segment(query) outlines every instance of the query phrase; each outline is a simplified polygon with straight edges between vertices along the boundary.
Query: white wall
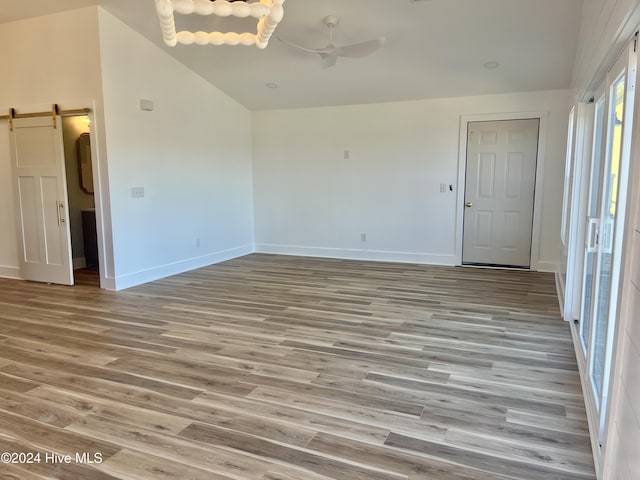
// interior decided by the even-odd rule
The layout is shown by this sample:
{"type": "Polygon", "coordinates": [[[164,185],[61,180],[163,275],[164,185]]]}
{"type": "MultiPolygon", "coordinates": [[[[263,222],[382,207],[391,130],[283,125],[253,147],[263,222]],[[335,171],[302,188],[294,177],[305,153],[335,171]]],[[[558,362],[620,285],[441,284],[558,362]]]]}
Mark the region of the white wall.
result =
{"type": "MultiPolygon", "coordinates": [[[[0,44],[2,48],[2,60],[0,64],[0,76],[2,83],[0,90],[0,111],[6,113],[10,107],[16,107],[19,113],[50,108],[52,103],[58,103],[61,109],[98,106],[95,118],[100,118],[101,91],[100,54],[96,32],[98,27],[97,10],[94,6],[83,9],[0,25],[0,44]]],[[[0,121],[0,276],[19,277],[17,239],[10,157],[8,145],[8,126],[6,121],[0,121]]]]}
{"type": "Polygon", "coordinates": [[[20,273],[18,265],[18,250],[16,224],[16,218],[14,208],[14,192],[12,178],[12,173],[9,148],[9,135],[7,121],[0,121],[0,276],[12,278],[20,278],[20,273]]]}
{"type": "MultiPolygon", "coordinates": [[[[0,41],[2,45],[0,108],[16,107],[20,112],[48,109],[53,102],[63,108],[92,107],[92,147],[95,161],[94,182],[100,191],[96,198],[99,236],[105,240],[100,246],[103,287],[122,288],[253,251],[253,217],[251,167],[251,118],[248,111],[97,6],[0,25],[0,41]],[[139,98],[155,100],[155,112],[140,112],[139,98]],[[146,195],[141,199],[130,198],[130,187],[144,187],[146,195]],[[106,104],[103,108],[103,81],[106,104]]],[[[19,277],[13,194],[6,122],[0,122],[0,276],[19,277]]]]}
{"type": "Polygon", "coordinates": [[[548,112],[548,125],[540,249],[540,268],[551,270],[559,252],[559,232],[567,121],[571,100],[569,90],[441,99],[381,104],[254,112],[254,183],[257,251],[446,264],[455,264],[455,246],[456,192],[439,193],[440,183],[457,185],[460,115],[539,111],[548,112]],[[361,241],[361,233],[367,234],[366,242],[361,241]],[[349,152],[350,159],[344,159],[345,149],[349,152]]]}
{"type": "Polygon", "coordinates": [[[105,129],[113,236],[115,289],[123,288],[244,254],[253,251],[253,210],[251,156],[251,116],[247,110],[101,8],[99,16],[105,111],[105,129]],[[153,100],[155,111],[140,111],[139,99],[153,100]],[[144,187],[144,198],[131,198],[132,187],[144,187]]]}
{"type": "Polygon", "coordinates": [[[619,327],[615,353],[615,370],[612,376],[613,386],[613,396],[611,400],[610,422],[605,443],[605,479],[633,479],[640,478],[640,402],[640,348],[640,198],[637,186],[640,176],[640,158],[636,158],[636,179],[633,198],[636,216],[630,223],[631,231],[628,236],[626,271],[625,282],[622,286],[625,298],[623,302],[626,307],[621,313],[618,323],[619,327]]]}
{"type": "Polygon", "coordinates": [[[627,44],[640,23],[640,0],[584,0],[577,57],[574,64],[572,85],[577,96],[585,100],[592,96],[616,58],[612,53],[621,51],[627,44]]]}

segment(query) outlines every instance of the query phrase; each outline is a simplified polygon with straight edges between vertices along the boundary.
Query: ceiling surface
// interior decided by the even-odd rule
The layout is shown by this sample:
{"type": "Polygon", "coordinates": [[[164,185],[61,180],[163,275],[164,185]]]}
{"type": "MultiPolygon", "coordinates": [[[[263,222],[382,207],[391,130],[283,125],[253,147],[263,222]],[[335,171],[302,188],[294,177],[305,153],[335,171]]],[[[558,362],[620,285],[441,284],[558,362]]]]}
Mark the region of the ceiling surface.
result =
{"type": "MultiPolygon", "coordinates": [[[[99,5],[251,110],[354,104],[570,88],[581,17],[581,0],[286,0],[284,17],[266,49],[240,46],[186,46],[166,47],[162,41],[153,0],[0,0],[0,23],[92,5],[99,5]],[[298,50],[279,41],[276,36],[313,48],[323,48],[328,42],[328,32],[321,20],[327,15],[336,15],[340,20],[334,32],[334,43],[338,45],[360,42],[381,36],[386,36],[386,44],[379,50],[366,58],[340,58],[334,68],[321,69],[319,55],[298,50]],[[485,68],[487,62],[499,62],[498,68],[485,68]]],[[[229,18],[189,16],[177,17],[178,29],[227,29],[234,26],[229,18]]]]}

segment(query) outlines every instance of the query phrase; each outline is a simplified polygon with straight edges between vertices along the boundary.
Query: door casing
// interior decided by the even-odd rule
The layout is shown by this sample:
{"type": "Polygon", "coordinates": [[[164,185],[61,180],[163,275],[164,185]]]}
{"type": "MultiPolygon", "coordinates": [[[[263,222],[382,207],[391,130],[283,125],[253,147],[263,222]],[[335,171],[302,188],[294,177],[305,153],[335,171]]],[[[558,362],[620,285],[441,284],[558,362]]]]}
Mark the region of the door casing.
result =
{"type": "Polygon", "coordinates": [[[534,119],[468,123],[468,137],[477,139],[468,144],[465,195],[465,209],[463,239],[463,264],[474,266],[494,266],[530,269],[531,236],[533,217],[533,194],[535,190],[535,173],[539,127],[539,119],[534,119]],[[478,237],[486,228],[490,230],[486,245],[477,245],[478,237]],[[511,155],[521,158],[519,170],[509,168],[517,158],[511,155]],[[522,138],[512,139],[512,134],[521,134],[522,138]],[[489,134],[488,143],[482,140],[485,134],[489,134]],[[520,188],[514,188],[516,180],[520,188]]]}
{"type": "Polygon", "coordinates": [[[467,150],[468,134],[468,124],[471,122],[539,119],[538,158],[536,166],[533,221],[531,245],[531,254],[530,271],[553,271],[556,266],[552,263],[540,263],[539,258],[543,181],[548,123],[548,114],[544,112],[529,112],[464,115],[460,116],[460,131],[456,208],[455,256],[457,265],[462,265],[462,257],[464,206],[467,150]]]}

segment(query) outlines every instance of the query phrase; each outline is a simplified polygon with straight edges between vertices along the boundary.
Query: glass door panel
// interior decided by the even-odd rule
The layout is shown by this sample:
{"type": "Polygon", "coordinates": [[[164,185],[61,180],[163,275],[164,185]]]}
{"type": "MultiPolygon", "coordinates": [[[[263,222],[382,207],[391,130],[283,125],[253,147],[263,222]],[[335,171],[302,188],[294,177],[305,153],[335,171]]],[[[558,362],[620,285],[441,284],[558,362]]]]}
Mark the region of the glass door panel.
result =
{"type": "Polygon", "coordinates": [[[606,121],[605,114],[605,95],[603,94],[595,105],[593,142],[587,212],[587,233],[584,263],[582,310],[580,328],[580,336],[583,352],[586,356],[589,340],[591,320],[591,309],[593,301],[593,293],[595,281],[595,273],[597,246],[599,231],[599,212],[602,177],[602,166],[603,144],[606,121]]]}
{"type": "Polygon", "coordinates": [[[596,401],[599,407],[603,393],[603,381],[604,381],[609,311],[612,293],[611,288],[611,277],[613,262],[613,240],[616,215],[616,207],[622,146],[622,134],[625,98],[625,76],[623,72],[612,84],[609,91],[609,125],[607,133],[607,151],[603,181],[603,191],[597,264],[598,271],[596,283],[595,298],[595,307],[593,311],[594,331],[592,338],[592,350],[590,366],[590,375],[596,401]]]}
{"type": "Polygon", "coordinates": [[[578,332],[582,365],[586,367],[586,379],[590,386],[585,392],[586,405],[590,416],[596,423],[590,426],[602,442],[607,416],[607,401],[609,390],[612,353],[612,341],[614,337],[621,266],[622,239],[620,233],[624,227],[624,218],[626,209],[627,175],[629,169],[634,109],[637,58],[633,44],[620,57],[607,76],[593,109],[593,139],[586,211],[586,224],[581,308],[578,332]]]}

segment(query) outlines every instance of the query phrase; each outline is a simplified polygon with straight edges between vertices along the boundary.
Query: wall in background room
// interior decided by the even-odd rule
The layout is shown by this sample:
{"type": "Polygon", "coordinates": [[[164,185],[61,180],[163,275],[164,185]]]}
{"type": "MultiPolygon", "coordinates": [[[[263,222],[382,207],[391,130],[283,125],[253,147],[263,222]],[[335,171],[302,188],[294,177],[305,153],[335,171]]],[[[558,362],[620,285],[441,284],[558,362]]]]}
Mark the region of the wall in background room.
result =
{"type": "Polygon", "coordinates": [[[75,265],[82,266],[85,260],[81,210],[95,208],[94,196],[83,191],[80,186],[77,147],[76,142],[80,135],[89,132],[89,118],[85,116],[63,117],[63,133],[66,173],[70,230],[71,228],[72,255],[75,265]]]}
{"type": "Polygon", "coordinates": [[[253,248],[253,216],[251,150],[251,116],[249,111],[107,12],[99,9],[100,37],[105,109],[105,128],[114,248],[115,287],[119,289],[251,252],[253,248]],[[140,99],[153,101],[153,111],[141,110],[140,99]]]}
{"type": "Polygon", "coordinates": [[[446,264],[455,264],[456,222],[460,120],[462,115],[520,112],[547,112],[548,120],[542,211],[539,268],[552,270],[559,251],[559,233],[566,138],[566,124],[571,104],[571,91],[541,92],[441,99],[383,104],[253,112],[255,222],[257,251],[446,264]],[[440,192],[440,184],[454,185],[454,191],[440,192]]]}

